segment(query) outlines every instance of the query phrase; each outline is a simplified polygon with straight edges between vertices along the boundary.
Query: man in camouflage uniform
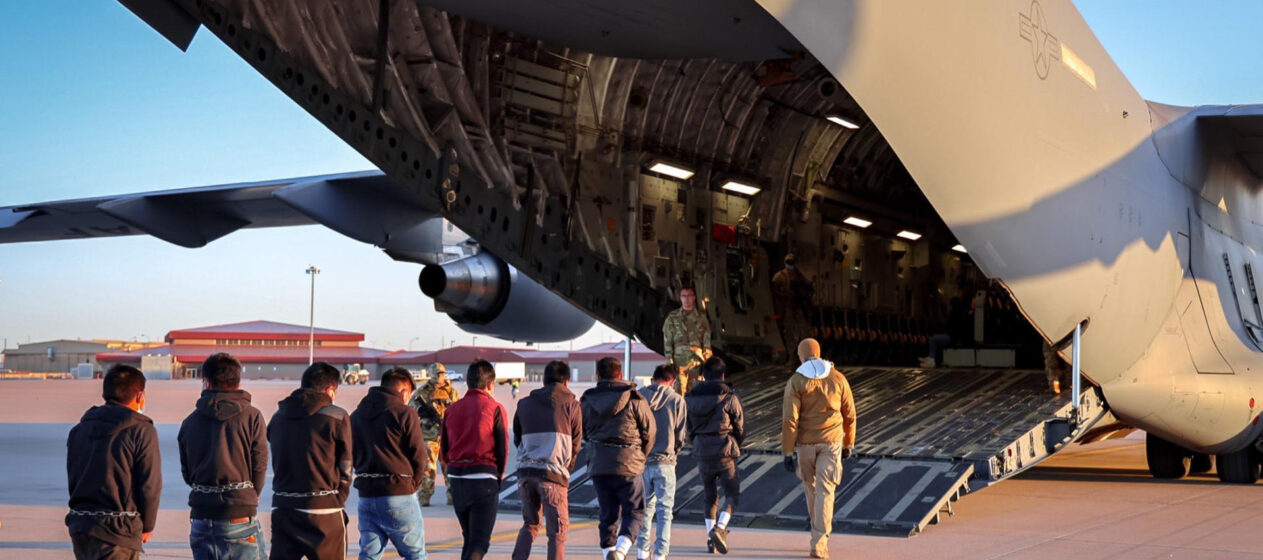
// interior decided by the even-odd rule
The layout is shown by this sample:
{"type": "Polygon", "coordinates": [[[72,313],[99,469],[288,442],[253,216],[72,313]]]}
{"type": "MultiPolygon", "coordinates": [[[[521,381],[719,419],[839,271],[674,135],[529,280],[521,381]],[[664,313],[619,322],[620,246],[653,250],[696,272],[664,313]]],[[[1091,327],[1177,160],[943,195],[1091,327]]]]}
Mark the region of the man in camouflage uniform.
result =
{"type": "MultiPolygon", "coordinates": [[[[429,449],[430,459],[428,468],[417,490],[417,496],[422,506],[428,506],[435,489],[436,466],[443,468],[446,482],[446,466],[440,464],[439,457],[442,421],[449,406],[459,398],[459,394],[446,375],[445,365],[439,363],[434,365],[434,371],[425,385],[418,388],[412,399],[411,404],[419,413],[423,436],[429,449]]],[[[447,492],[447,503],[452,505],[452,497],[449,485],[447,492]]]]}
{"type": "Polygon", "coordinates": [[[810,318],[814,288],[811,282],[796,266],[796,256],[790,252],[784,259],[785,267],[773,276],[771,283],[774,311],[780,318],[781,333],[787,350],[787,359],[796,367],[799,362],[789,347],[804,339],[812,337],[810,318]]]}
{"type": "Polygon", "coordinates": [[[687,393],[688,388],[699,378],[701,364],[712,355],[709,323],[705,313],[696,307],[696,294],[694,288],[686,287],[680,290],[681,308],[673,311],[666,318],[663,329],[664,337],[664,351],[667,358],[678,370],[679,393],[683,395],[687,393]]]}

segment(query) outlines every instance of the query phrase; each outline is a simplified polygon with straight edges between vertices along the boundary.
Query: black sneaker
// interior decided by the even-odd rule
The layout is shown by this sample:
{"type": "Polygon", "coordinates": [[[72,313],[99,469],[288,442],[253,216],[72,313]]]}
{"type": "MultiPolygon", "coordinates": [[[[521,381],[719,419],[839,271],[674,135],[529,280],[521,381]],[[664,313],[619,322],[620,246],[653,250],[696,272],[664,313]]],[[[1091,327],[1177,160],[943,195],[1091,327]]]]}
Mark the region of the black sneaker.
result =
{"type": "Polygon", "coordinates": [[[716,553],[715,547],[712,539],[708,536],[706,545],[707,549],[707,553],[712,554],[716,553]]]}
{"type": "Polygon", "coordinates": [[[727,529],[716,526],[710,531],[709,535],[710,539],[713,543],[715,550],[722,554],[728,554],[728,548],[726,540],[728,533],[727,529]]]}

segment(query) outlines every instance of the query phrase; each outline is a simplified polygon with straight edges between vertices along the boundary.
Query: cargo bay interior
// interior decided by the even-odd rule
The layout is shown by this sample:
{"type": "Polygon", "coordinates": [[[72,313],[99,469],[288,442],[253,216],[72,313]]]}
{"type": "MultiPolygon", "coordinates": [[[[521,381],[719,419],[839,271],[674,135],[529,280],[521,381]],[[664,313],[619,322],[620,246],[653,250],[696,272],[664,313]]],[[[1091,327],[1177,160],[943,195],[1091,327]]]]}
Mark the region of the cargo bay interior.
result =
{"type": "MultiPolygon", "coordinates": [[[[395,2],[386,13],[289,10],[280,0],[200,2],[198,19],[279,88],[409,191],[426,207],[473,236],[481,247],[611,326],[661,351],[663,317],[674,307],[681,285],[694,285],[708,312],[717,351],[745,369],[731,378],[745,399],[751,436],[741,467],[746,482],[770,489],[742,502],[738,517],[748,523],[778,523],[805,518],[795,479],[777,468],[780,394],[789,361],[782,330],[814,335],[847,371],[855,390],[863,433],[837,506],[838,519],[850,529],[913,534],[937,517],[954,497],[1020,471],[1064,445],[1106,413],[1090,388],[1080,409],[1071,411],[1067,392],[1054,396],[1044,381],[1040,339],[1001,288],[984,278],[955,241],[875,126],[825,68],[799,47],[760,53],[742,48],[689,59],[665,59],[639,52],[633,40],[619,53],[596,54],[530,37],[418,3],[395,2]],[[933,335],[947,332],[952,302],[973,309],[971,331],[996,354],[945,353],[945,362],[1004,364],[1008,368],[916,368],[933,335]],[[810,297],[785,299],[771,283],[790,253],[811,284],[810,297]],[[317,46],[306,37],[329,37],[317,46]]],[[[679,496],[676,504],[685,518],[696,513],[698,496],[679,496]]],[[[571,504],[584,504],[585,477],[574,477],[571,504]]]]}

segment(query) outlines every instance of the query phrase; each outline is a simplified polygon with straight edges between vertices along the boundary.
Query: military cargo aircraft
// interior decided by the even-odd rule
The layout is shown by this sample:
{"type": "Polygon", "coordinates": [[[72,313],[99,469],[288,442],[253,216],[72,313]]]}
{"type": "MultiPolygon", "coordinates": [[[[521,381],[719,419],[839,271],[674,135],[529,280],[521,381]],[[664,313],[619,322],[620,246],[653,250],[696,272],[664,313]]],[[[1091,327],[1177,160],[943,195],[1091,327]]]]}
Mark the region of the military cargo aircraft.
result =
{"type": "MultiPolygon", "coordinates": [[[[1212,468],[1225,483],[1253,483],[1260,477],[1258,392],[1263,368],[1263,320],[1255,272],[1262,264],[1263,108],[1256,106],[1175,107],[1147,101],[1127,81],[1069,0],[966,2],[887,0],[506,1],[502,0],[121,0],[125,5],[181,49],[203,27],[374,164],[380,172],[0,209],[0,242],[143,233],[192,248],[240,228],[315,222],[381,248],[393,258],[425,263],[420,286],[465,327],[510,338],[542,308],[568,303],[583,311],[569,327],[595,318],[660,350],[662,323],[684,285],[695,286],[711,322],[716,351],[747,368],[737,379],[756,427],[743,468],[748,481],[775,478],[780,389],[789,368],[768,366],[792,359],[794,313],[850,376],[860,403],[860,443],[838,503],[838,520],[857,530],[917,532],[961,495],[1017,473],[1069,444],[1133,428],[1145,429],[1150,470],[1163,479],[1212,468]],[[916,368],[928,339],[942,331],[952,301],[972,302],[970,340],[953,342],[947,365],[1004,365],[992,369],[916,368]],[[1055,396],[1043,386],[1041,347],[1046,344],[1083,373],[1086,387],[1055,396]],[[789,253],[814,289],[807,301],[778,301],[770,279],[789,253]],[[434,235],[449,224],[469,235],[468,253],[446,251],[434,235]]],[[[781,492],[743,502],[740,514],[772,524],[803,515],[790,479],[781,492]]],[[[571,503],[584,507],[584,477],[577,473],[571,503]]]]}

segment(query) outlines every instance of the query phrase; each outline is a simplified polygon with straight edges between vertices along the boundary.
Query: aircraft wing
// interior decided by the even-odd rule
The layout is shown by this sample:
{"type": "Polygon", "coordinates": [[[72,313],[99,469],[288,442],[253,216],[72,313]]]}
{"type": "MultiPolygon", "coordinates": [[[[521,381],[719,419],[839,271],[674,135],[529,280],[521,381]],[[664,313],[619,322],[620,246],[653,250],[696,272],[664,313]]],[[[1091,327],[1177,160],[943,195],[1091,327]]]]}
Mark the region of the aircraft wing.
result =
{"type": "Polygon", "coordinates": [[[366,171],[257,182],[241,183],[21,205],[0,208],[0,243],[59,240],[147,234],[183,247],[195,248],[242,228],[280,227],[321,223],[356,239],[381,246],[387,243],[392,234],[409,229],[434,216],[407,203],[380,170],[366,171]],[[380,205],[390,205],[397,210],[393,216],[375,215],[372,228],[349,227],[343,216],[374,215],[380,205]],[[346,198],[365,200],[375,208],[356,208],[356,204],[346,205],[346,198]]]}

